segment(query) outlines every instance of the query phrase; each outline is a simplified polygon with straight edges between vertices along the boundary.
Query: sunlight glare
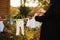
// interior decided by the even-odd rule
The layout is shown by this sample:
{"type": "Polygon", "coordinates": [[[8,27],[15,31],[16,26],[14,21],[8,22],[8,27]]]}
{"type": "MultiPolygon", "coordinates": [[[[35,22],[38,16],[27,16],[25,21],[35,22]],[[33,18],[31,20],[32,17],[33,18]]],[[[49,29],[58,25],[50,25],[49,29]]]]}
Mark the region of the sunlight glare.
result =
{"type": "Polygon", "coordinates": [[[10,0],[10,5],[13,7],[20,7],[21,3],[20,5],[20,0],[10,0]]]}
{"type": "Polygon", "coordinates": [[[30,7],[36,7],[38,4],[38,0],[35,1],[35,2],[32,0],[28,0],[27,2],[26,0],[25,6],[30,7]]]}

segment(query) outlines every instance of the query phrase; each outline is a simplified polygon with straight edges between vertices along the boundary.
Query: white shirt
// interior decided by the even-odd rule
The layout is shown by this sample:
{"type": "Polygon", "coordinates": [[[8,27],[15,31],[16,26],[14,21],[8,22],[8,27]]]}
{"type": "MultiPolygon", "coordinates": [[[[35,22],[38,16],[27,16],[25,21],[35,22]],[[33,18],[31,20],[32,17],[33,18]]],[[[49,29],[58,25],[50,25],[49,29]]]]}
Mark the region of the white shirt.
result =
{"type": "Polygon", "coordinates": [[[24,25],[24,20],[22,19],[17,19],[16,22],[17,26],[22,27],[20,26],[24,25]]]}
{"type": "Polygon", "coordinates": [[[26,26],[32,28],[37,28],[35,27],[40,26],[40,22],[36,21],[35,20],[34,16],[33,18],[29,20],[29,17],[26,25],[26,26]]]}
{"type": "Polygon", "coordinates": [[[0,21],[0,32],[3,32],[4,28],[4,26],[3,21],[0,21]]]}

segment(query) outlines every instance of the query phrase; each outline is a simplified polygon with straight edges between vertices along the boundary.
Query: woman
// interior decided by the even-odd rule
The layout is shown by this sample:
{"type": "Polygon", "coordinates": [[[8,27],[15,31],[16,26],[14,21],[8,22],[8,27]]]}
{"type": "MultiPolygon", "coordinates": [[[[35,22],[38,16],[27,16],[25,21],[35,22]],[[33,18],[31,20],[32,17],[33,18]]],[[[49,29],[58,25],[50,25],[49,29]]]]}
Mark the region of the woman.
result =
{"type": "Polygon", "coordinates": [[[35,16],[35,19],[36,21],[43,22],[41,29],[40,40],[56,40],[57,37],[56,37],[56,28],[58,26],[59,23],[58,17],[59,17],[59,15],[57,15],[58,13],[55,13],[58,12],[55,10],[56,9],[57,5],[55,5],[57,3],[55,0],[53,1],[51,0],[52,3],[52,5],[50,5],[50,7],[47,11],[43,16],[39,16],[37,15],[37,16],[35,16]],[[56,12],[55,11],[56,11],[56,12]],[[58,21],[57,21],[58,20],[58,21]]]}

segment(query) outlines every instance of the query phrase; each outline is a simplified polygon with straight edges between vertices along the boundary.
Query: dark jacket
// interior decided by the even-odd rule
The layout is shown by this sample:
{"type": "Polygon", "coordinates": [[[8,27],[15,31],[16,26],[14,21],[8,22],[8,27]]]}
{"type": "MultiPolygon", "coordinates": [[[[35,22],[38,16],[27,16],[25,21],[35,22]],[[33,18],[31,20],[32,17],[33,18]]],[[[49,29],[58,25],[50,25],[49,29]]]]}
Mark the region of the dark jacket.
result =
{"type": "Polygon", "coordinates": [[[60,22],[59,17],[60,16],[58,10],[57,12],[58,6],[57,8],[58,4],[57,3],[59,2],[56,1],[51,1],[51,3],[50,7],[47,11],[43,16],[36,16],[35,19],[36,21],[43,22],[43,23],[41,27],[41,33],[40,37],[41,35],[40,40],[57,40],[57,34],[56,29],[59,25],[60,22]]]}

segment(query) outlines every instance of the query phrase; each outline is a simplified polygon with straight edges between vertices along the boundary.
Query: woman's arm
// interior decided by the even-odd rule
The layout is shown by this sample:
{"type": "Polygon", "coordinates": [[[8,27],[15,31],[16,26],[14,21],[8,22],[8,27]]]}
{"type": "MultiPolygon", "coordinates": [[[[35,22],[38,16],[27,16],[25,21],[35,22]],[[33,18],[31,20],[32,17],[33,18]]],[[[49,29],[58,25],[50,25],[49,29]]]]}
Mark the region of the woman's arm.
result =
{"type": "Polygon", "coordinates": [[[45,12],[47,13],[43,13],[45,14],[41,16],[35,16],[35,20],[41,22],[47,21],[48,18],[49,20],[49,18],[52,14],[48,12],[45,12]]]}
{"type": "Polygon", "coordinates": [[[42,16],[35,16],[35,20],[41,22],[42,22],[46,19],[42,16]]]}

